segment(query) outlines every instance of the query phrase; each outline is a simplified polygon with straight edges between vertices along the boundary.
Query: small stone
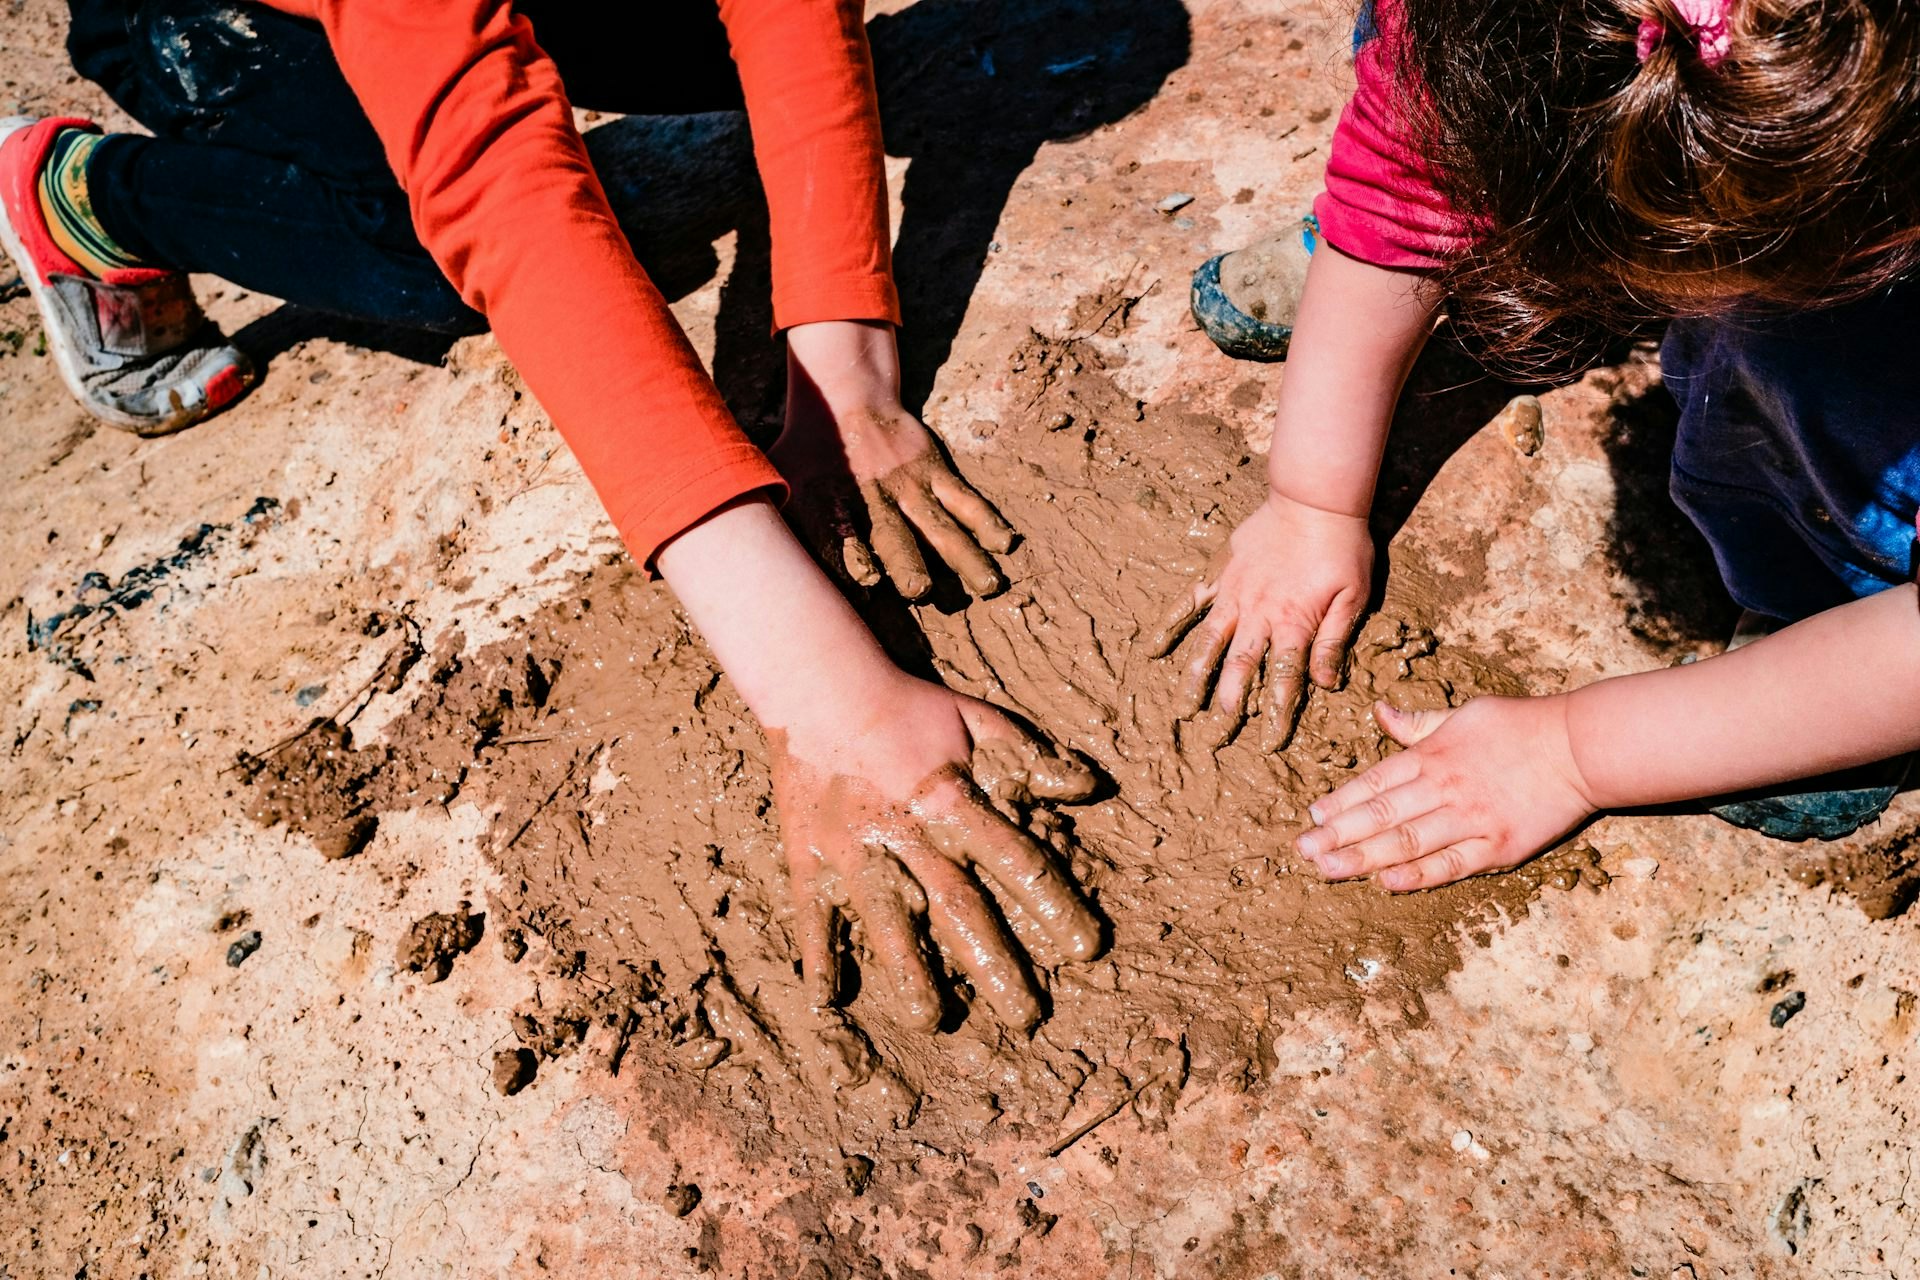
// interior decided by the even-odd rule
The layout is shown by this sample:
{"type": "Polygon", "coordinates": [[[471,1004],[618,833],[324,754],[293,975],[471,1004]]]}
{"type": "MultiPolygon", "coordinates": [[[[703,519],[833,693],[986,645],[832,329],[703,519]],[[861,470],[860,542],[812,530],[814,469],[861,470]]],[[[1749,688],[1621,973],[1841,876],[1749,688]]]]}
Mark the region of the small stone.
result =
{"type": "Polygon", "coordinates": [[[1573,1032],[1568,1035],[1568,1049],[1577,1054],[1587,1054],[1594,1048],[1595,1042],[1590,1034],[1582,1032],[1573,1032]]]}
{"type": "Polygon", "coordinates": [[[1473,1138],[1470,1131],[1462,1129],[1454,1133],[1451,1140],[1451,1149],[1457,1153],[1465,1153],[1473,1143],[1473,1138]]]}
{"type": "Polygon", "coordinates": [[[1770,1013],[1769,1019],[1771,1026],[1777,1029],[1782,1028],[1799,1013],[1803,1010],[1806,1004],[1806,993],[1802,991],[1795,991],[1786,996],[1774,1005],[1770,1013]]]}
{"type": "Polygon", "coordinates": [[[324,682],[303,687],[296,692],[295,699],[297,705],[304,708],[310,706],[326,694],[328,686],[324,682]]]}
{"type": "Polygon", "coordinates": [[[1065,430],[1073,424],[1073,416],[1065,411],[1057,411],[1049,415],[1045,423],[1046,430],[1053,432],[1065,430]]]}
{"type": "Polygon", "coordinates": [[[1469,1145],[1467,1152],[1473,1159],[1484,1162],[1491,1158],[1491,1151],[1476,1140],[1469,1145]]]}
{"type": "Polygon", "coordinates": [[[1637,880],[1644,882],[1653,879],[1659,866],[1658,860],[1645,856],[1626,859],[1621,865],[1623,869],[1637,880]]]}
{"type": "Polygon", "coordinates": [[[538,1066],[538,1058],[531,1050],[524,1048],[498,1051],[494,1057],[492,1072],[494,1087],[502,1096],[512,1096],[521,1091],[535,1079],[538,1066]]]}
{"type": "Polygon", "coordinates": [[[683,1218],[689,1215],[700,1202],[702,1194],[698,1185],[691,1183],[673,1183],[668,1186],[663,1198],[664,1205],[678,1218],[683,1218]]]}
{"type": "Polygon", "coordinates": [[[1512,447],[1524,456],[1532,456],[1538,452],[1544,441],[1542,405],[1538,398],[1530,394],[1514,397],[1490,423],[1512,447]]]}
{"type": "Polygon", "coordinates": [[[1177,192],[1167,196],[1155,204],[1155,209],[1163,214],[1171,214],[1193,202],[1195,198],[1191,193],[1177,192]]]}
{"type": "Polygon", "coordinates": [[[863,1195],[870,1181],[875,1162],[863,1155],[852,1155],[846,1157],[843,1164],[843,1174],[846,1184],[854,1196],[863,1195]]]}
{"type": "Polygon", "coordinates": [[[226,963],[229,967],[238,968],[259,949],[262,943],[262,934],[256,929],[242,935],[229,946],[226,955],[226,963]]]}

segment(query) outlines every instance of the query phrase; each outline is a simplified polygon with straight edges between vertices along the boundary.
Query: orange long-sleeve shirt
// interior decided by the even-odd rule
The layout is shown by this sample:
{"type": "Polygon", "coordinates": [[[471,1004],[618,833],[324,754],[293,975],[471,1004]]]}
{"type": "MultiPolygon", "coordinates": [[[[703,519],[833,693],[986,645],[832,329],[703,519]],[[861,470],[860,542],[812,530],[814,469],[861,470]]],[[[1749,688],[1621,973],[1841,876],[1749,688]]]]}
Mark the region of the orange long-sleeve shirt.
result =
{"type": "MultiPolygon", "coordinates": [[[[507,0],[268,0],[275,8],[321,22],[343,73],[367,113],[408,200],[420,240],[465,300],[488,318],[499,342],[565,437],[635,559],[647,564],[662,544],[722,504],[745,493],[783,487],[779,474],[739,429],[662,296],[631,253],[576,131],[558,70],[507,0]]],[[[885,180],[873,75],[859,0],[717,0],[743,86],[771,221],[774,320],[780,327],[831,319],[900,320],[890,266],[885,180]]]]}

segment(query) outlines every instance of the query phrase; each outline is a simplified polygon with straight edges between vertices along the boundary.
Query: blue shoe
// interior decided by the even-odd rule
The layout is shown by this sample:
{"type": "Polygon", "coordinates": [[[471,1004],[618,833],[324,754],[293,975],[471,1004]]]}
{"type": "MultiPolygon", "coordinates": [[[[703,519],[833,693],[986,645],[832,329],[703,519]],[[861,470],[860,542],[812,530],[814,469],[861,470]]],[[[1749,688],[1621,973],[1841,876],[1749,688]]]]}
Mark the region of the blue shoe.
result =
{"type": "Polygon", "coordinates": [[[1192,315],[1216,346],[1232,358],[1274,362],[1286,358],[1308,263],[1319,241],[1319,226],[1313,215],[1307,215],[1293,228],[1272,239],[1210,259],[1193,274],[1190,299],[1192,315]]]}
{"type": "MultiPolygon", "coordinates": [[[[1785,841],[1834,840],[1850,834],[1879,817],[1905,783],[1913,758],[1909,755],[1843,770],[1789,785],[1789,789],[1773,794],[1732,801],[1712,808],[1710,812],[1730,824],[1785,841]]],[[[1776,630],[1781,623],[1749,612],[1744,613],[1728,648],[1729,652],[1776,630]]]]}

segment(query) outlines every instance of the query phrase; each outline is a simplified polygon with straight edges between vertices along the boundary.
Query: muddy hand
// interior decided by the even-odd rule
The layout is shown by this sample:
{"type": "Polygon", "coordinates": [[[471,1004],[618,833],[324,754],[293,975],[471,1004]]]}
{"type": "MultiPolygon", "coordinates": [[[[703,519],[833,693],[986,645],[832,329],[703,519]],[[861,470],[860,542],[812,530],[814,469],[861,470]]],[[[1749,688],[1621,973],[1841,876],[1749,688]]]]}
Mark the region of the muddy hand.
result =
{"type": "Polygon", "coordinates": [[[1186,663],[1175,694],[1175,714],[1183,720],[1199,714],[1209,702],[1230,716],[1236,732],[1258,700],[1262,750],[1282,750],[1291,740],[1305,697],[1307,679],[1326,689],[1338,688],[1348,645],[1369,588],[1373,552],[1365,520],[1322,511],[1271,494],[1266,503],[1240,525],[1197,582],[1175,601],[1145,641],[1150,657],[1166,657],[1189,637],[1186,663]]]}
{"type": "Polygon", "coordinates": [[[977,597],[1002,591],[1007,582],[988,552],[1004,553],[1012,548],[1015,533],[989,502],[949,466],[928,430],[901,407],[884,405],[840,412],[825,423],[793,421],[772,454],[796,491],[796,506],[812,542],[828,564],[863,586],[877,586],[884,575],[904,598],[918,600],[931,593],[933,584],[921,546],[923,540],[977,597]]]}
{"type": "MultiPolygon", "coordinates": [[[[840,912],[858,921],[869,962],[887,978],[902,1021],[925,1030],[939,1025],[945,1005],[924,939],[930,938],[1005,1024],[1024,1031],[1039,1021],[1043,1007],[1026,961],[985,890],[982,877],[1034,922],[1052,945],[1071,960],[1091,960],[1103,945],[1099,922],[1080,893],[1043,846],[996,811],[966,762],[951,759],[907,787],[814,764],[776,750],[775,779],[802,975],[815,1006],[832,1006],[842,995],[835,923],[840,912]]],[[[1084,767],[1039,742],[989,705],[925,685],[946,699],[960,745],[981,756],[980,775],[1036,798],[1080,799],[1091,793],[1093,777],[1084,767]]]]}
{"type": "Polygon", "coordinates": [[[1392,892],[1430,888],[1484,872],[1513,867],[1553,843],[1596,810],[1569,743],[1564,697],[1520,698],[1483,697],[1455,710],[1400,712],[1382,700],[1374,706],[1377,723],[1406,750],[1386,758],[1309,807],[1316,826],[1297,838],[1295,847],[1329,880],[1370,875],[1392,892]]]}

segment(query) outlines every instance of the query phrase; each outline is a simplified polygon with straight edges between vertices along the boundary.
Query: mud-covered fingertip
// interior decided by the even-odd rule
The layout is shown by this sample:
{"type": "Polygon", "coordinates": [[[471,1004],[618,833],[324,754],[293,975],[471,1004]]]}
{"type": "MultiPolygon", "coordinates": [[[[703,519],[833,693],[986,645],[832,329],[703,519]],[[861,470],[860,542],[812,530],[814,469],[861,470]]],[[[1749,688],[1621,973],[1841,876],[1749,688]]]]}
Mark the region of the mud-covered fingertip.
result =
{"type": "Polygon", "coordinates": [[[1028,789],[1036,798],[1060,801],[1078,801],[1090,797],[1098,787],[1098,776],[1092,768],[1067,752],[1043,755],[1028,771],[1028,789]]]}
{"type": "Polygon", "coordinates": [[[904,993],[897,1003],[897,1018],[902,1025],[910,1029],[928,1033],[938,1027],[944,1014],[944,1007],[936,992],[929,986],[928,992],[923,996],[904,993]]]}
{"type": "Polygon", "coordinates": [[[967,584],[970,592],[977,598],[984,599],[999,595],[1006,590],[1009,584],[1005,576],[996,571],[990,574],[981,576],[967,584]]]}
{"type": "Polygon", "coordinates": [[[904,599],[915,602],[928,598],[932,594],[933,583],[931,577],[923,574],[905,574],[895,577],[893,581],[896,592],[904,599]]]}
{"type": "Polygon", "coordinates": [[[1108,948],[1104,930],[1095,921],[1090,928],[1076,929],[1066,937],[1055,941],[1067,958],[1076,963],[1088,963],[1098,958],[1108,948]]]}

